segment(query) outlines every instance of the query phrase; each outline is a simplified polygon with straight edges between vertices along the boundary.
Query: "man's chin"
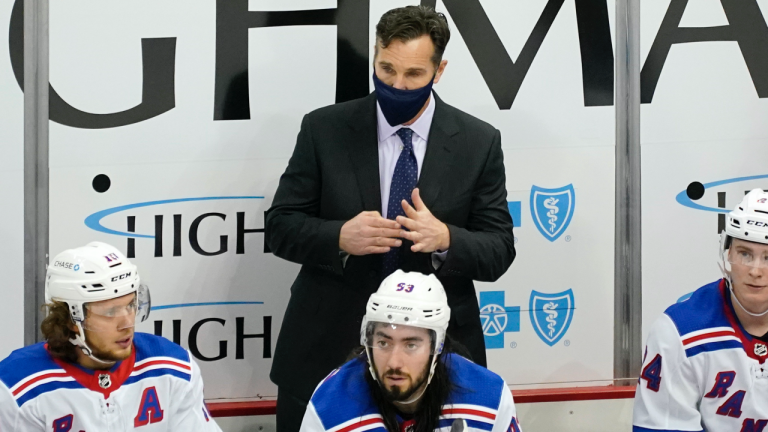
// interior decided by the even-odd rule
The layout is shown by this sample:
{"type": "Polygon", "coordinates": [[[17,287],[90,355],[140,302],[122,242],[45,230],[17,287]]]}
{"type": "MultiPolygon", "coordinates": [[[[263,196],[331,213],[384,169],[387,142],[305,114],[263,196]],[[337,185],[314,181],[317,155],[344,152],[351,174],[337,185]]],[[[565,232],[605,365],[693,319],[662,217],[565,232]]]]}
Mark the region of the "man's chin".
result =
{"type": "Polygon", "coordinates": [[[414,391],[413,386],[396,385],[386,387],[386,395],[388,399],[392,402],[400,402],[404,401],[408,399],[413,395],[414,391]]]}
{"type": "Polygon", "coordinates": [[[111,350],[107,352],[95,352],[94,356],[102,360],[107,361],[116,361],[114,362],[122,361],[130,357],[132,350],[132,346],[125,348],[118,348],[111,350]]]}

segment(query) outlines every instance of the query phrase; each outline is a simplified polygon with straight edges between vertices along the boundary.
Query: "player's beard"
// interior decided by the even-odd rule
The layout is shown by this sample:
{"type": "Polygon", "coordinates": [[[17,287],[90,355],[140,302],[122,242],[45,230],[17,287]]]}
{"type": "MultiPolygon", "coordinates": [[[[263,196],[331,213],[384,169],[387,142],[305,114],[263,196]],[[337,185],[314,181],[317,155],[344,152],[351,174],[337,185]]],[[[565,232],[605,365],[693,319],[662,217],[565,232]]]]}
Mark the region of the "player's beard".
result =
{"type": "MultiPolygon", "coordinates": [[[[116,347],[111,349],[105,346],[105,345],[109,346],[114,344],[111,342],[107,342],[103,343],[93,336],[93,333],[86,331],[86,342],[91,350],[93,356],[101,360],[109,362],[116,362],[124,360],[131,356],[133,347],[132,343],[127,349],[120,349],[116,347]]],[[[116,339],[121,339],[129,337],[133,338],[134,334],[132,329],[130,333],[116,339]]]]}
{"type": "Polygon", "coordinates": [[[390,402],[400,402],[408,400],[426,382],[430,366],[428,362],[423,371],[414,379],[407,374],[403,373],[399,370],[390,369],[381,376],[380,381],[382,383],[381,387],[385,397],[390,402]],[[384,384],[386,376],[394,376],[410,378],[411,386],[404,389],[399,386],[393,386],[389,389],[384,384]]]}

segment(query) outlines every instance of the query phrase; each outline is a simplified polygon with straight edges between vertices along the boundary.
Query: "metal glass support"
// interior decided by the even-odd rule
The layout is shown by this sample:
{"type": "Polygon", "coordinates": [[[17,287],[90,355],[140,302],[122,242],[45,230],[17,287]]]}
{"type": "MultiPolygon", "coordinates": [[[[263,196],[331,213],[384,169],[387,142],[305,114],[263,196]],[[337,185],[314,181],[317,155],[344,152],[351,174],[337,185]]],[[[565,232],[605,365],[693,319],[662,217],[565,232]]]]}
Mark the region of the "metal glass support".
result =
{"type": "Polygon", "coordinates": [[[642,322],[641,189],[640,101],[640,0],[616,0],[616,104],[615,241],[614,282],[614,377],[616,385],[634,385],[642,364],[642,322]]]}
{"type": "Polygon", "coordinates": [[[48,256],[49,232],[48,173],[48,109],[49,55],[48,32],[49,28],[48,13],[49,0],[24,0],[24,6],[24,340],[25,346],[41,341],[40,326],[43,317],[41,309],[44,299],[44,281],[48,256]]]}

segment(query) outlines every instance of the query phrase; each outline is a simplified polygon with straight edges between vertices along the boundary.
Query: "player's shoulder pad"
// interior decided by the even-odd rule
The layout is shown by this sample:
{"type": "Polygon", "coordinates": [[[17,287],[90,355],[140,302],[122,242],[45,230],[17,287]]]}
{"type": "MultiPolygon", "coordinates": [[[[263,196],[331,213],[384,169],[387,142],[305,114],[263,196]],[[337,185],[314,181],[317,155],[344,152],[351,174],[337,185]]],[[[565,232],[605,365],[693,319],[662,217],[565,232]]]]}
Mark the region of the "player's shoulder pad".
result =
{"type": "Polygon", "coordinates": [[[189,364],[190,360],[188,351],[179,345],[170,341],[165,338],[145,333],[136,332],[134,335],[134,342],[136,350],[136,356],[135,361],[137,365],[151,358],[160,357],[174,359],[189,364]]]}
{"type": "Polygon", "coordinates": [[[457,354],[451,353],[443,357],[451,381],[454,386],[454,390],[449,397],[448,404],[459,405],[472,405],[493,410],[498,408],[502,392],[506,387],[504,381],[500,376],[484,367],[480,366],[457,354]]]}
{"type": "Polygon", "coordinates": [[[689,358],[701,353],[717,351],[727,349],[742,349],[742,343],[726,313],[726,302],[724,295],[724,281],[720,280],[704,286],[695,291],[689,299],[669,307],[665,312],[675,326],[686,356],[689,358]]]}
{"type": "Polygon", "coordinates": [[[162,337],[138,332],[134,334],[134,345],[136,354],[133,372],[126,382],[128,384],[149,378],[158,378],[162,376],[173,376],[192,383],[194,365],[187,350],[180,346],[162,337]]]}
{"type": "Polygon", "coordinates": [[[366,374],[369,374],[367,362],[364,357],[358,357],[349,361],[327,376],[317,388],[311,399],[311,403],[325,428],[331,429],[338,425],[361,417],[378,414],[377,409],[370,394],[366,374]]]}
{"type": "Polygon", "coordinates": [[[719,280],[706,285],[698,289],[686,300],[675,304],[667,308],[665,313],[672,320],[681,336],[693,332],[720,327],[731,327],[725,312],[722,293],[720,287],[721,280],[719,280]]]}
{"type": "Polygon", "coordinates": [[[18,349],[12,352],[10,356],[0,362],[0,380],[10,391],[19,406],[43,392],[57,389],[61,387],[68,387],[77,386],[64,370],[55,363],[47,351],[43,342],[37,344],[18,349]]]}

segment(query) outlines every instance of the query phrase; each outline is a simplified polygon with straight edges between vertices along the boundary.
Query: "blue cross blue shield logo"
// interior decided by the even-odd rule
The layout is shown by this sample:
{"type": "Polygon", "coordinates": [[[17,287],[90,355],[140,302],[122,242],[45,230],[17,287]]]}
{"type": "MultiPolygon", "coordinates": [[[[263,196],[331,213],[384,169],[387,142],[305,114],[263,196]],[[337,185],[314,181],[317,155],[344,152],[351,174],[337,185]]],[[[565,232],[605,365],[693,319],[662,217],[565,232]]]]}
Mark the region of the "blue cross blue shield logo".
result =
{"type": "Polygon", "coordinates": [[[508,209],[512,218],[513,222],[513,227],[517,228],[521,226],[521,201],[508,201],[508,209]]]}
{"type": "Polygon", "coordinates": [[[575,205],[575,192],[572,184],[556,189],[546,189],[533,185],[531,190],[530,201],[530,206],[533,220],[536,226],[545,238],[553,242],[558,239],[567,228],[572,218],[575,205]]]}
{"type": "Polygon", "coordinates": [[[533,290],[530,297],[529,306],[530,318],[535,331],[542,340],[550,346],[555,345],[566,333],[571,323],[574,312],[574,295],[572,289],[554,294],[546,294],[533,290]]]}
{"type": "Polygon", "coordinates": [[[515,307],[505,306],[505,291],[480,292],[480,315],[485,341],[486,349],[498,349],[504,347],[504,333],[520,331],[520,307],[515,307]]]}

